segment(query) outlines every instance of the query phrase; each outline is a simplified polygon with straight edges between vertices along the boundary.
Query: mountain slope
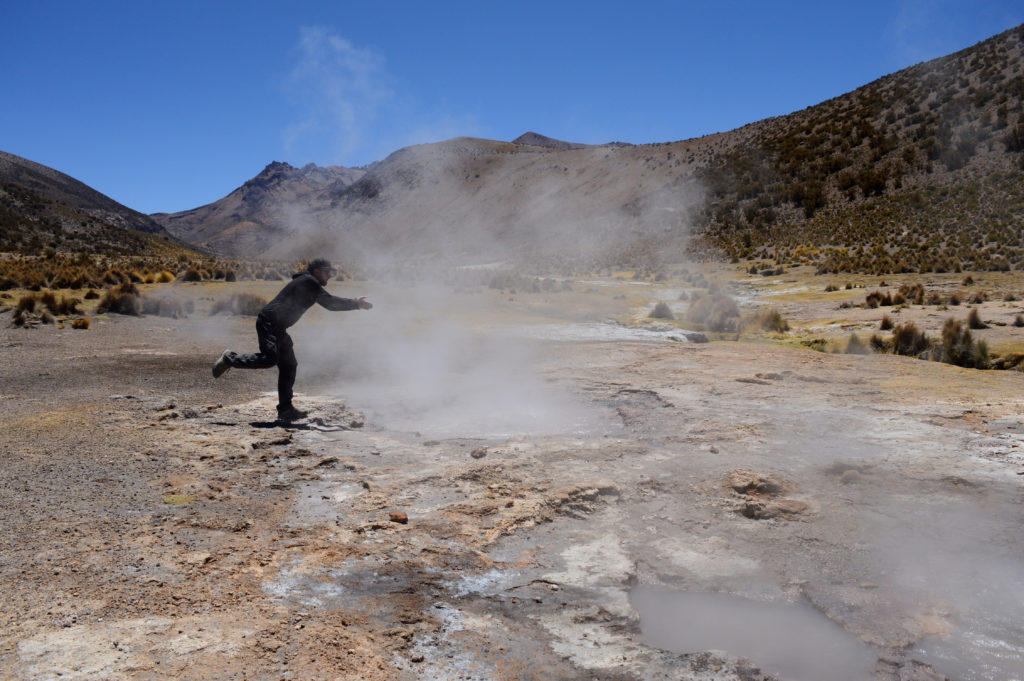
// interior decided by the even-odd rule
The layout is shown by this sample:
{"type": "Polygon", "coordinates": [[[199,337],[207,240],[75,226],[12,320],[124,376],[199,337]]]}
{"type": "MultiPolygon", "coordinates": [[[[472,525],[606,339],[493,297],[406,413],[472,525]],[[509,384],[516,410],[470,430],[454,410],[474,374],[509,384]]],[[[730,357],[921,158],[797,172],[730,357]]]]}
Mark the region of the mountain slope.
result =
{"type": "Polygon", "coordinates": [[[53,169],[6,152],[0,153],[0,250],[38,252],[44,247],[84,253],[106,251],[129,254],[161,253],[183,247],[171,241],[166,231],[150,217],[128,208],[73,178],[53,169]]]}
{"type": "Polygon", "coordinates": [[[361,171],[273,165],[217,204],[157,219],[175,234],[226,254],[270,257],[304,257],[314,252],[352,261],[386,262],[441,261],[472,263],[496,259],[529,263],[650,266],[687,256],[747,259],[759,269],[780,263],[816,263],[822,272],[889,272],[1024,267],[1024,27],[1017,27],[960,52],[886,76],[844,95],[789,115],[760,121],[729,132],[670,143],[639,145],[577,145],[530,132],[511,142],[464,138],[402,149],[361,171]],[[334,171],[348,173],[332,181],[334,171]]]}
{"type": "Polygon", "coordinates": [[[856,271],[878,272],[947,270],[960,268],[1001,269],[1024,266],[1024,118],[1021,113],[1024,99],[1024,27],[1018,27],[960,52],[889,75],[843,96],[790,115],[760,122],[752,144],[734,150],[697,175],[710,194],[701,218],[706,242],[738,258],[773,257],[776,261],[813,259],[823,272],[856,271]]]}
{"type": "Polygon", "coordinates": [[[310,164],[302,168],[296,168],[286,163],[272,162],[255,177],[225,197],[215,202],[195,209],[171,214],[161,213],[151,216],[174,236],[193,244],[229,255],[246,255],[264,252],[289,233],[289,225],[307,213],[321,209],[328,205],[331,196],[342,191],[366,173],[360,169],[337,167],[320,167],[310,164]]]}

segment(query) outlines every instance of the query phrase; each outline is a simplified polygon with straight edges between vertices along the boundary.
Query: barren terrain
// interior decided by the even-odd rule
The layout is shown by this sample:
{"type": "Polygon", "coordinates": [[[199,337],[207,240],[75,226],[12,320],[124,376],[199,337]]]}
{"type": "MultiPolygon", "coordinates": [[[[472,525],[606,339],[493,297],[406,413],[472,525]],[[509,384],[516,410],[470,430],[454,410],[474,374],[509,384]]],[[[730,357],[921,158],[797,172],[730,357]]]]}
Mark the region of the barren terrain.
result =
{"type": "MultiPolygon", "coordinates": [[[[339,295],[368,295],[376,309],[337,315],[314,309],[293,329],[300,366],[296,401],[312,418],[286,427],[273,421],[275,373],[234,370],[214,381],[209,367],[224,347],[255,347],[252,317],[206,317],[211,299],[247,290],[270,296],[280,283],[175,284],[172,289],[198,306],[189,318],[98,316],[88,330],[12,327],[10,311],[0,316],[0,524],[0,679],[459,679],[890,680],[1024,678],[1024,454],[1020,371],[981,371],[897,356],[826,354],[800,345],[812,338],[841,342],[853,329],[870,333],[886,309],[838,308],[845,299],[859,305],[879,280],[824,295],[824,278],[746,277],[733,270],[736,296],[746,308],[772,303],[794,327],[786,337],[714,336],[709,343],[685,342],[686,323],[645,319],[657,300],[684,312],[685,281],[572,280],[571,290],[523,293],[483,288],[424,292],[372,283],[330,283],[339,295]]],[[[1007,324],[976,332],[993,346],[1015,347],[1024,333],[1011,322],[1024,305],[994,295],[1018,284],[1008,278],[978,283],[993,293],[981,317],[1007,324]]],[[[950,310],[903,308],[933,333],[950,310]]],[[[959,276],[933,286],[961,286],[959,276]]]]}

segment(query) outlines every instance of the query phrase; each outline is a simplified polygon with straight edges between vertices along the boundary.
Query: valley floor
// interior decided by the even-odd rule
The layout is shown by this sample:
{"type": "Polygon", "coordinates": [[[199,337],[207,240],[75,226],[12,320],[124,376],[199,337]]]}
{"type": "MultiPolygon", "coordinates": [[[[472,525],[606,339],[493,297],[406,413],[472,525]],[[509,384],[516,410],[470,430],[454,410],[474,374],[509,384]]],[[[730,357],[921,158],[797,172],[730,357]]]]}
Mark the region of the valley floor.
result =
{"type": "MultiPolygon", "coordinates": [[[[214,381],[209,368],[224,347],[255,348],[251,317],[97,317],[89,330],[12,327],[9,312],[0,316],[0,499],[0,679],[548,679],[801,680],[1024,679],[1024,395],[1019,371],[979,371],[901,357],[828,354],[756,338],[687,343],[673,324],[636,326],[657,300],[677,300],[681,285],[594,280],[560,293],[423,292],[349,283],[328,285],[342,295],[369,295],[375,310],[336,314],[314,310],[294,328],[300,367],[297,402],[312,418],[286,427],[272,420],[276,373],[234,370],[214,381]]],[[[814,336],[837,308],[750,280],[746,302],[782,304],[798,338],[814,336]]],[[[177,288],[198,303],[254,286],[238,283],[177,288]]]]}

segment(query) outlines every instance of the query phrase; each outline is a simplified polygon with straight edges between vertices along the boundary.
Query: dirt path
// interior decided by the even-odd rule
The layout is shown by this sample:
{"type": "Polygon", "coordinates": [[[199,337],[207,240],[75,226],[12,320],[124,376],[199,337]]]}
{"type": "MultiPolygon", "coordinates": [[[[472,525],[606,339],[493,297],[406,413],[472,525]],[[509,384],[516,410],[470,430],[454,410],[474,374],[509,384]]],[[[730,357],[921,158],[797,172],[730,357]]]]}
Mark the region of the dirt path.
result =
{"type": "MultiPolygon", "coordinates": [[[[766,344],[601,340],[565,333],[556,340],[527,340],[541,384],[571,397],[586,418],[524,435],[397,429],[328,376],[300,378],[300,401],[317,419],[289,429],[268,420],[274,404],[268,373],[235,371],[214,383],[207,372],[225,340],[202,331],[202,321],[114,318],[85,331],[8,328],[0,317],[4,372],[0,379],[2,570],[0,668],[9,679],[760,679],[769,677],[835,679],[1019,678],[1024,672],[1024,582],[1020,372],[979,372],[903,358],[829,355],[766,344]],[[716,644],[685,638],[680,609],[706,633],[721,625],[725,638],[716,644]],[[789,661],[738,640],[749,622],[759,638],[789,651],[789,661]],[[821,657],[829,645],[836,651],[825,672],[787,666],[793,659],[821,657]],[[802,626],[830,631],[827,642],[786,638],[802,626]],[[658,609],[684,594],[711,598],[658,609]]],[[[250,320],[230,319],[224,335],[241,345],[250,341],[250,320]]],[[[499,383],[477,399],[503,405],[499,383]]],[[[545,388],[527,384],[540,404],[545,388]]]]}

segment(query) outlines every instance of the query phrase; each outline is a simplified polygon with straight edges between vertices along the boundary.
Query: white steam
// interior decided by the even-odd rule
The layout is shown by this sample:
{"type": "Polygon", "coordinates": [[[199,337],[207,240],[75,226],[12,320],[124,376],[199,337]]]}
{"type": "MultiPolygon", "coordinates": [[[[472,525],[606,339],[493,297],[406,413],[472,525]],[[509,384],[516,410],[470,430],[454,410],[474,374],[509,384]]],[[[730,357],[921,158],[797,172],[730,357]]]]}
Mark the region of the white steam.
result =
{"type": "Polygon", "coordinates": [[[573,433],[587,428],[592,415],[565,391],[541,378],[529,346],[498,329],[471,323],[458,307],[467,302],[444,292],[440,287],[419,287],[397,292],[377,293],[370,297],[374,310],[339,313],[312,310],[293,331],[299,357],[299,389],[313,381],[327,383],[322,390],[342,397],[350,408],[365,412],[369,423],[396,430],[413,431],[434,437],[504,437],[527,434],[573,433]]]}
{"type": "Polygon", "coordinates": [[[368,132],[375,122],[381,108],[395,96],[389,85],[382,56],[371,50],[357,47],[347,40],[322,27],[306,27],[301,30],[297,49],[298,59],[287,80],[286,87],[300,118],[288,126],[283,135],[286,153],[303,158],[322,159],[326,148],[335,159],[344,159],[359,150],[368,132]]]}

